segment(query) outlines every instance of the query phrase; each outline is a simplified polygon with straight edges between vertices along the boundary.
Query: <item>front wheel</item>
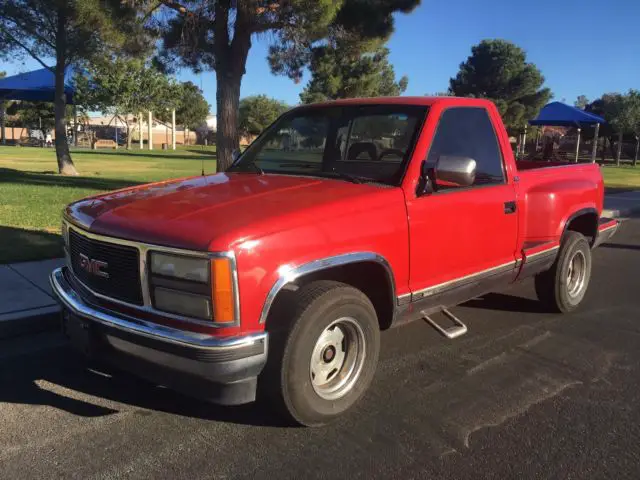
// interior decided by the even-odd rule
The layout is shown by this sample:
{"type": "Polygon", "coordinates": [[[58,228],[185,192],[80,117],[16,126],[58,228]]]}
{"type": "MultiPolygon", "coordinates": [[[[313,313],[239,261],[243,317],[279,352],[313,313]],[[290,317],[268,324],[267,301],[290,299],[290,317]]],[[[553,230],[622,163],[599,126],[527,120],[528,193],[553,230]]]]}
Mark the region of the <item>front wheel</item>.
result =
{"type": "Polygon", "coordinates": [[[535,278],[535,287],[538,298],[551,310],[563,313],[567,313],[577,308],[584,298],[590,280],[592,263],[590,246],[583,235],[574,231],[567,231],[563,238],[557,258],[550,270],[538,274],[535,278]]]}
{"type": "Polygon", "coordinates": [[[331,281],[318,281],[307,284],[292,294],[283,307],[277,310],[288,318],[274,318],[270,330],[270,344],[268,362],[260,380],[260,388],[270,392],[270,400],[295,422],[308,426],[322,425],[345,413],[360,399],[370,384],[376,369],[380,346],[379,325],[375,310],[367,296],[357,289],[342,283],[331,281]]]}

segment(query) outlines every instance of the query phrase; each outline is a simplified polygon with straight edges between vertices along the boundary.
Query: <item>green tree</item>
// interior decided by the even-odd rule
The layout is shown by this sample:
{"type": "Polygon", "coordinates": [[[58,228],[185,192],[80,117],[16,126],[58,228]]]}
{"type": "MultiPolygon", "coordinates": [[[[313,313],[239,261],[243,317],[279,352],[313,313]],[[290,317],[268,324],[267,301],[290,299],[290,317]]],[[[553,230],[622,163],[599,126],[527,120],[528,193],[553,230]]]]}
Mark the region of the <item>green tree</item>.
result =
{"type": "Polygon", "coordinates": [[[588,99],[585,95],[579,95],[574,103],[574,106],[580,109],[584,110],[590,103],[588,99]]]}
{"type": "Polygon", "coordinates": [[[608,93],[593,102],[589,105],[588,110],[604,117],[615,132],[618,134],[617,147],[615,154],[616,164],[620,165],[623,137],[624,134],[632,134],[636,141],[636,146],[633,165],[637,164],[640,135],[640,91],[631,89],[628,93],[624,94],[616,93],[608,93]]]}
{"type": "Polygon", "coordinates": [[[528,120],[535,117],[552,96],[551,91],[547,88],[543,88],[544,78],[538,68],[533,64],[527,62],[525,52],[513,43],[503,40],[484,40],[472,48],[472,54],[460,65],[460,69],[456,77],[451,79],[449,90],[451,94],[463,97],[488,98],[496,104],[508,129],[512,134],[521,130],[528,120]]]}
{"type": "Polygon", "coordinates": [[[243,134],[256,135],[260,134],[263,130],[271,124],[283,113],[289,108],[284,102],[262,95],[256,95],[243,98],[240,102],[239,107],[239,126],[240,130],[243,134]]]}
{"type": "Polygon", "coordinates": [[[7,109],[7,113],[13,117],[16,123],[29,130],[33,130],[40,131],[44,140],[47,132],[51,131],[55,126],[55,112],[52,104],[47,102],[15,101],[10,104],[7,109]]]}
{"type": "Polygon", "coordinates": [[[3,0],[0,4],[0,57],[14,58],[18,55],[30,56],[55,75],[55,136],[56,150],[59,172],[65,174],[77,174],[76,170],[69,153],[65,120],[66,100],[64,92],[66,69],[71,65],[93,58],[99,58],[104,55],[105,46],[117,46],[126,50],[136,50],[143,46],[136,16],[136,11],[120,0],[3,0]],[[54,67],[47,63],[53,59],[54,67]]]}
{"type": "MultiPolygon", "coordinates": [[[[394,22],[393,14],[398,11],[410,12],[421,0],[291,0],[287,1],[257,0],[138,0],[147,10],[155,9],[159,3],[175,14],[168,15],[163,25],[164,41],[162,58],[199,70],[214,70],[216,74],[217,150],[217,170],[225,170],[232,162],[232,151],[239,147],[238,120],[240,88],[253,35],[266,34],[274,41],[270,51],[270,62],[274,73],[287,75],[299,81],[303,69],[311,60],[313,48],[320,42],[349,34],[361,38],[387,37],[393,30],[394,22]]],[[[160,16],[151,16],[155,20],[160,16]]]]}
{"type": "Polygon", "coordinates": [[[172,104],[163,109],[158,110],[158,118],[168,124],[171,120],[171,109],[176,108],[176,124],[184,127],[185,131],[185,142],[187,141],[189,129],[194,129],[205,123],[210,110],[210,106],[204,97],[202,90],[190,81],[175,84],[172,95],[172,104]]]}
{"type": "Polygon", "coordinates": [[[382,46],[377,46],[371,51],[363,51],[359,48],[351,48],[338,45],[334,46],[325,45],[314,48],[309,68],[312,74],[311,80],[300,95],[302,103],[311,103],[342,98],[389,96],[398,96],[406,90],[409,79],[405,76],[396,82],[394,70],[388,59],[389,50],[382,46]]]}
{"type": "Polygon", "coordinates": [[[146,111],[162,112],[173,107],[177,87],[162,73],[152,66],[147,65],[139,59],[113,58],[93,65],[89,70],[90,81],[83,85],[81,101],[87,104],[89,109],[99,109],[105,114],[111,114],[118,117],[125,125],[127,134],[127,149],[131,148],[133,128],[137,122],[137,116],[146,111]]]}

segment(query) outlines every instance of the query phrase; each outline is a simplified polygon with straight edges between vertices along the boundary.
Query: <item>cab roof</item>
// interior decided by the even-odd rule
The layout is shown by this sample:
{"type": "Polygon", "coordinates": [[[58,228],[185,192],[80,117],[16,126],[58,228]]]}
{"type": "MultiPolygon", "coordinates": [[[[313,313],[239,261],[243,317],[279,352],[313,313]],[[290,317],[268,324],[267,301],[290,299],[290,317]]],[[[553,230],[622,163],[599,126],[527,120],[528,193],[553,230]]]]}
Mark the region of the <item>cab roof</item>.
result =
{"type": "Polygon", "coordinates": [[[455,105],[463,105],[470,106],[472,105],[485,107],[493,104],[489,100],[463,97],[443,96],[397,96],[393,97],[379,97],[342,99],[312,104],[306,105],[301,105],[301,107],[322,107],[346,105],[350,106],[359,105],[413,105],[430,106],[439,103],[443,103],[455,105]]]}

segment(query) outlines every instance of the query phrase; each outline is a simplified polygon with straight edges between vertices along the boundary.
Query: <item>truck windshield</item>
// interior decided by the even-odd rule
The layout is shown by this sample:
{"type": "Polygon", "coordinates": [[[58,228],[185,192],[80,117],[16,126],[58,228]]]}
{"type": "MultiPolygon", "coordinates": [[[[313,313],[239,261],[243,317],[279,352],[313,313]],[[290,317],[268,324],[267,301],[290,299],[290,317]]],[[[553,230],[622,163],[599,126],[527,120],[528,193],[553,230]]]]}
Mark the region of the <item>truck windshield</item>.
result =
{"type": "Polygon", "coordinates": [[[400,183],[415,143],[419,129],[427,112],[427,107],[403,105],[379,105],[361,106],[322,106],[297,108],[282,116],[251,145],[229,170],[237,172],[258,172],[340,178],[358,183],[371,182],[393,185],[400,183]]]}

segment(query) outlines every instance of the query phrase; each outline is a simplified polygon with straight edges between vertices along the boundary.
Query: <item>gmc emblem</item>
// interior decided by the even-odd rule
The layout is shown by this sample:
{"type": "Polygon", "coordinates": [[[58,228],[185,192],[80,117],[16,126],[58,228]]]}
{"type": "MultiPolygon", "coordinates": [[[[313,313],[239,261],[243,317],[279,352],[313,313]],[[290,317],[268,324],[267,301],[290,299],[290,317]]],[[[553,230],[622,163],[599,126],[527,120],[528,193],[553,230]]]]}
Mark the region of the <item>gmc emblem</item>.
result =
{"type": "Polygon", "coordinates": [[[109,278],[109,274],[106,270],[108,267],[108,263],[103,261],[92,259],[85,255],[80,252],[79,259],[80,267],[87,272],[94,275],[105,278],[109,278]]]}

